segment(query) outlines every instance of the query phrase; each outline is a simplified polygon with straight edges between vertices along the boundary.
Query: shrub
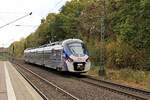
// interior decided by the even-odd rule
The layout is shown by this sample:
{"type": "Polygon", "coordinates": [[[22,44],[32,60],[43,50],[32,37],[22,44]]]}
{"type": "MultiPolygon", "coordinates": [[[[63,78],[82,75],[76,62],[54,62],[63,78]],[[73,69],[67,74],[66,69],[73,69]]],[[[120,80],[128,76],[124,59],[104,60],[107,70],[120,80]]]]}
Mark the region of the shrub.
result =
{"type": "Polygon", "coordinates": [[[114,68],[126,68],[139,69],[137,70],[142,69],[148,69],[150,68],[149,64],[150,66],[150,53],[149,53],[145,50],[144,49],[140,50],[134,48],[128,44],[124,43],[121,43],[118,39],[117,42],[110,42],[110,43],[106,45],[106,51],[108,56],[107,57],[107,67],[114,68]]]}
{"type": "Polygon", "coordinates": [[[145,77],[146,77],[146,73],[143,71],[136,71],[136,72],[133,77],[136,81],[136,83],[142,82],[145,77]]]}
{"type": "Polygon", "coordinates": [[[100,62],[100,46],[101,46],[99,41],[97,40],[99,39],[94,38],[96,39],[91,39],[91,41],[87,43],[86,43],[90,56],[91,61],[93,66],[98,66],[100,62]]]}
{"type": "Polygon", "coordinates": [[[122,69],[120,72],[120,75],[123,80],[128,81],[135,81],[137,83],[142,82],[146,77],[146,73],[143,71],[136,71],[128,68],[124,68],[126,69],[122,69]]]}
{"type": "Polygon", "coordinates": [[[3,59],[1,55],[0,57],[0,61],[4,60],[3,59]]]}
{"type": "Polygon", "coordinates": [[[128,68],[125,69],[122,69],[120,73],[120,75],[124,80],[128,80],[128,81],[135,78],[133,78],[134,74],[134,71],[128,68]]]}

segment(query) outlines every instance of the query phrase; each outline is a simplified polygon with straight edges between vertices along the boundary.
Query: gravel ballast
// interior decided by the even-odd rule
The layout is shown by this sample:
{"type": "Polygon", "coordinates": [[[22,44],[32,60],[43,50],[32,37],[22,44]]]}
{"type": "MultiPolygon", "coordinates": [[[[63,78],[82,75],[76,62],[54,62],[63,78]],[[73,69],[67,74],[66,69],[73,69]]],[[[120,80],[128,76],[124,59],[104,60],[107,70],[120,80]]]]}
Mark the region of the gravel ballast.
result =
{"type": "MultiPolygon", "coordinates": [[[[62,88],[68,92],[74,95],[82,100],[133,100],[128,98],[127,97],[120,94],[114,93],[110,91],[106,90],[102,88],[97,88],[99,87],[95,86],[85,83],[84,82],[73,79],[71,75],[70,77],[69,74],[65,74],[63,73],[57,72],[48,68],[44,68],[43,66],[39,66],[30,64],[25,64],[22,62],[18,62],[23,64],[20,66],[25,67],[31,70],[42,77],[53,83],[62,88]]],[[[45,91],[44,94],[49,94],[49,98],[50,96],[52,100],[66,100],[65,96],[63,96],[63,95],[57,98],[58,97],[54,98],[59,94],[58,92],[54,93],[51,93],[56,90],[48,88],[49,86],[45,84],[39,82],[38,80],[32,79],[33,77],[34,76],[27,74],[29,75],[27,75],[29,79],[34,80],[35,81],[31,81],[36,84],[38,88],[40,86],[42,91],[45,91]]],[[[23,68],[19,68],[21,69],[23,68]]]]}

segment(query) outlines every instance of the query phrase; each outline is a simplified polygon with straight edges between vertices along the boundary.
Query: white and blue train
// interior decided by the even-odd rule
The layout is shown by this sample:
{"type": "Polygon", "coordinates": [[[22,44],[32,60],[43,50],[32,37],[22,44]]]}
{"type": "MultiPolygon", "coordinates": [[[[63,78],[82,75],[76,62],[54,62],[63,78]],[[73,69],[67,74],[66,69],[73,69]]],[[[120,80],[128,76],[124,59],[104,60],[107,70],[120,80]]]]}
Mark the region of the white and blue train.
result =
{"type": "Polygon", "coordinates": [[[59,70],[60,71],[66,71],[71,72],[82,73],[86,72],[90,70],[91,63],[89,58],[89,54],[87,48],[86,49],[85,45],[82,40],[78,39],[68,39],[61,42],[56,42],[44,45],[39,47],[33,48],[29,48],[24,51],[24,58],[25,62],[40,65],[47,67],[48,67],[59,70]]]}

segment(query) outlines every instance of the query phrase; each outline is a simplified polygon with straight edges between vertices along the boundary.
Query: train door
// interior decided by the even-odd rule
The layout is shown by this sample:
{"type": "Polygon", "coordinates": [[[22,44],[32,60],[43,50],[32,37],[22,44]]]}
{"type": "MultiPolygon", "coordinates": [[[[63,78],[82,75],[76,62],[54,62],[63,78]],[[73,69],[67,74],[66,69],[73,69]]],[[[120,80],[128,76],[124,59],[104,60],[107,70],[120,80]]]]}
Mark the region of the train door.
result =
{"type": "Polygon", "coordinates": [[[51,67],[51,62],[52,64],[51,58],[51,54],[52,56],[51,50],[46,50],[45,48],[44,53],[44,65],[47,67],[51,67]]]}
{"type": "Polygon", "coordinates": [[[50,64],[56,69],[59,65],[60,67],[61,59],[61,50],[59,49],[52,49],[51,60],[52,63],[50,64]]]}
{"type": "Polygon", "coordinates": [[[57,51],[56,49],[56,62],[57,66],[60,66],[62,59],[62,49],[58,49],[57,51]]]}
{"type": "Polygon", "coordinates": [[[55,49],[52,49],[51,55],[50,59],[51,57],[51,66],[56,69],[57,63],[56,65],[57,57],[57,53],[55,49]]]}

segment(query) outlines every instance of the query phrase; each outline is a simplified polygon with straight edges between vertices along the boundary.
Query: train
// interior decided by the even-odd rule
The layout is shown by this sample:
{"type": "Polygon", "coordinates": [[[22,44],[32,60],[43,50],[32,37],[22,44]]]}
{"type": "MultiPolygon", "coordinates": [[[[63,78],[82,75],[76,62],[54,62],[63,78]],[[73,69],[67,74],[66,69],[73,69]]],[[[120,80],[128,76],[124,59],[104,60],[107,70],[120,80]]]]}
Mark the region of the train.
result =
{"type": "Polygon", "coordinates": [[[38,47],[32,48],[28,48],[24,50],[24,60],[26,63],[30,63],[39,65],[47,67],[54,69],[56,69],[58,71],[64,71],[76,73],[84,73],[89,71],[91,66],[91,62],[90,60],[88,51],[83,41],[79,39],[67,39],[60,42],[55,42],[43,45],[38,47]]]}

